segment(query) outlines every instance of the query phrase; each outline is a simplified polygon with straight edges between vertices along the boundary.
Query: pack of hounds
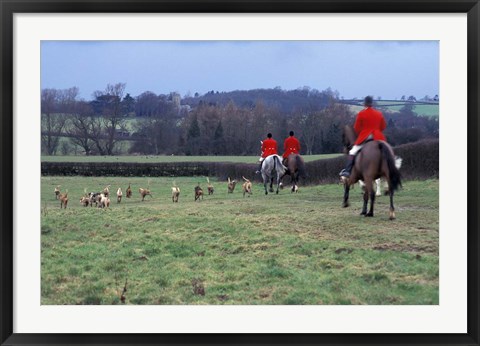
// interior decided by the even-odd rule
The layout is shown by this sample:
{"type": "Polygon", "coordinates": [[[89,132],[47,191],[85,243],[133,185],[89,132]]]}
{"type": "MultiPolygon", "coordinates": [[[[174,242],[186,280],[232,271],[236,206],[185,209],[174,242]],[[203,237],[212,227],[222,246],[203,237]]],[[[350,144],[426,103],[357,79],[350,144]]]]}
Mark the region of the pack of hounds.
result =
{"type": "MultiPolygon", "coordinates": [[[[87,192],[86,187],[84,190],[84,194],[80,199],[80,204],[85,207],[109,208],[111,203],[110,199],[111,195],[110,191],[111,185],[107,185],[102,191],[94,192],[87,192]]],[[[61,185],[57,185],[54,190],[55,198],[60,201],[60,208],[66,209],[69,201],[67,188],[65,192],[61,192],[61,185]]],[[[244,181],[242,185],[243,197],[252,195],[252,184],[250,180],[242,176],[244,181]]],[[[143,202],[147,196],[153,197],[150,187],[150,179],[148,182],[148,188],[139,187],[138,192],[143,202]]],[[[172,203],[178,203],[180,194],[180,189],[174,181],[171,190],[172,203]]],[[[198,183],[194,188],[194,201],[199,201],[203,200],[204,193],[200,183],[198,183]]],[[[227,193],[233,193],[238,182],[228,177],[227,188],[227,193]]],[[[215,189],[207,176],[207,195],[214,195],[215,189]]],[[[121,203],[124,195],[121,187],[118,187],[116,194],[117,199],[117,203],[121,203]]],[[[125,191],[125,198],[132,198],[132,189],[130,183],[125,191]]]]}

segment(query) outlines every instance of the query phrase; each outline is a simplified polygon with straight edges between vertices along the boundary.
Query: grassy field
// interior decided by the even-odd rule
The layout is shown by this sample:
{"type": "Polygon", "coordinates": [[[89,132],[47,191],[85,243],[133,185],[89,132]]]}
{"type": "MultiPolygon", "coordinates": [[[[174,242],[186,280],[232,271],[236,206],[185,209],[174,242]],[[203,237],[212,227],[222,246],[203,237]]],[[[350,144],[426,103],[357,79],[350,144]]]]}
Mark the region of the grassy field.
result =
{"type": "MultiPolygon", "coordinates": [[[[417,113],[420,116],[434,117],[437,118],[439,117],[439,104],[413,104],[413,112],[417,113]]],[[[404,106],[405,102],[403,101],[376,101],[378,108],[385,106],[389,111],[394,112],[399,112],[402,107],[404,106]]],[[[350,108],[355,114],[365,108],[360,105],[351,105],[350,108]]]]}
{"type": "Polygon", "coordinates": [[[396,196],[397,220],[388,221],[388,197],[378,197],[375,218],[359,217],[362,202],[359,187],[351,192],[351,208],[341,208],[342,187],[338,185],[300,187],[299,193],[293,195],[286,188],[277,195],[263,195],[263,186],[255,184],[252,197],[244,198],[239,185],[233,194],[227,194],[226,183],[211,180],[217,191],[199,202],[194,202],[193,188],[199,181],[206,191],[205,178],[175,178],[181,192],[179,204],[173,204],[170,195],[173,178],[152,178],[150,182],[153,197],[141,202],[137,188],[148,186],[147,178],[42,177],[41,260],[41,304],[121,304],[122,290],[127,280],[126,304],[439,304],[438,209],[438,181],[407,181],[396,196]],[[97,192],[110,183],[113,196],[118,186],[125,190],[130,182],[134,191],[132,199],[125,199],[118,205],[113,197],[112,204],[107,210],[80,206],[79,201],[84,189],[97,192]],[[67,210],[60,209],[53,192],[55,186],[60,184],[62,190],[68,189],[70,201],[67,210]]]}
{"type": "MultiPolygon", "coordinates": [[[[423,116],[432,117],[438,118],[439,114],[439,106],[437,105],[417,104],[419,105],[414,105],[413,110],[413,112],[417,113],[419,116],[423,116]]],[[[403,105],[398,105],[400,106],[389,106],[387,107],[390,111],[395,112],[399,112],[403,105]]]]}
{"type": "MultiPolygon", "coordinates": [[[[42,155],[40,160],[47,162],[127,162],[144,163],[167,162],[225,162],[248,163],[257,163],[260,156],[154,156],[152,155],[132,156],[68,156],[56,155],[52,156],[42,155]]],[[[344,154],[339,153],[337,154],[309,155],[302,155],[306,163],[307,162],[329,158],[337,157],[344,154]]]]}

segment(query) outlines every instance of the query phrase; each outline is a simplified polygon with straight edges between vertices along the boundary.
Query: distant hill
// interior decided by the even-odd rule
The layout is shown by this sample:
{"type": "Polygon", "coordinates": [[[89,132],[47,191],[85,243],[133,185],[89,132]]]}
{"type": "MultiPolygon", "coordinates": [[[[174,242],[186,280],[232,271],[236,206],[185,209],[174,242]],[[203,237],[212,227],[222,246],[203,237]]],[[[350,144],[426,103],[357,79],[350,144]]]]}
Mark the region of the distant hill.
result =
{"type": "Polygon", "coordinates": [[[199,95],[195,97],[187,97],[182,100],[182,105],[187,105],[193,108],[202,103],[213,105],[225,105],[232,102],[237,106],[243,108],[253,108],[256,104],[260,102],[268,108],[275,108],[284,113],[290,113],[302,110],[307,110],[311,111],[318,110],[325,108],[333,98],[338,98],[338,94],[329,89],[322,91],[306,87],[294,90],[283,90],[279,88],[267,89],[241,90],[226,92],[211,91],[203,95],[199,95]]]}

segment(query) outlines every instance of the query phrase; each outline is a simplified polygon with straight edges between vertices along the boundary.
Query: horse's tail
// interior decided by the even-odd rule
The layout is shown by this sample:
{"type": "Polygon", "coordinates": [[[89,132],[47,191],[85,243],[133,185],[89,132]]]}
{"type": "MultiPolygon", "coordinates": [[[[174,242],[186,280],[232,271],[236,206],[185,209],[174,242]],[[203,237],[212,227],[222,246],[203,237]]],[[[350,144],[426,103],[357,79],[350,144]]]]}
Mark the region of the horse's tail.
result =
{"type": "MultiPolygon", "coordinates": [[[[281,168],[282,175],[284,175],[286,171],[285,165],[284,167],[278,155],[274,155],[274,164],[279,165],[277,166],[281,168]]],[[[278,173],[278,169],[276,167],[276,169],[278,173]]]]}
{"type": "Polygon", "coordinates": [[[403,159],[400,157],[395,157],[395,165],[397,169],[400,169],[402,164],[403,159]]]}
{"type": "Polygon", "coordinates": [[[379,142],[379,147],[383,157],[386,161],[389,172],[389,176],[392,190],[394,191],[401,187],[402,187],[401,181],[401,177],[399,169],[397,168],[398,160],[397,163],[394,156],[389,148],[385,143],[379,142]]]}
{"type": "Polygon", "coordinates": [[[296,163],[298,172],[298,176],[304,178],[306,178],[306,173],[304,161],[302,159],[298,154],[296,157],[296,163]]]}

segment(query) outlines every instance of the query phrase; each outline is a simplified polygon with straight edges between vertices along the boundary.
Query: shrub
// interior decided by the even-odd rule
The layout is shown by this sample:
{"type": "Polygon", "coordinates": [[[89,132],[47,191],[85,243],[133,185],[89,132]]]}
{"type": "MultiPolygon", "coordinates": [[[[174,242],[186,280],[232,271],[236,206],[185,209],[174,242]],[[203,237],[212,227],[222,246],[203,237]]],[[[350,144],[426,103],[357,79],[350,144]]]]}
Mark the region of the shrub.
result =
{"type": "MultiPolygon", "coordinates": [[[[252,181],[261,181],[261,174],[253,174],[258,166],[256,162],[251,164],[224,162],[197,162],[155,163],[125,163],[117,162],[113,163],[83,162],[76,163],[68,162],[41,162],[41,174],[55,176],[153,176],[214,176],[225,182],[228,178],[240,180],[244,176],[252,181]]],[[[402,145],[394,148],[395,154],[403,159],[401,172],[403,179],[439,178],[439,140],[431,139],[402,145]]],[[[306,169],[307,177],[299,183],[303,184],[322,184],[339,182],[338,174],[345,164],[345,156],[329,159],[322,159],[306,163],[306,169]]],[[[289,182],[288,176],[285,182],[289,182]]]]}

